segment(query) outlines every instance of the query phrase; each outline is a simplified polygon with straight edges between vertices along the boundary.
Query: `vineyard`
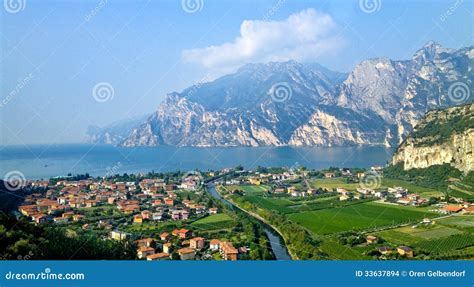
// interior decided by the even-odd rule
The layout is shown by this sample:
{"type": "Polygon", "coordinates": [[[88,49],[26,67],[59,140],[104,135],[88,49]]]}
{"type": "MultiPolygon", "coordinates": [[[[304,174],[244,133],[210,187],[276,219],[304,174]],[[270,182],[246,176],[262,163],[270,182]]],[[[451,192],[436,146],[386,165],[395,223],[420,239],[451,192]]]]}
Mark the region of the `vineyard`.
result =
{"type": "Polygon", "coordinates": [[[474,245],[474,235],[467,233],[462,234],[458,234],[438,239],[423,241],[417,244],[416,243],[416,247],[422,250],[431,254],[439,254],[468,247],[474,245]]]}

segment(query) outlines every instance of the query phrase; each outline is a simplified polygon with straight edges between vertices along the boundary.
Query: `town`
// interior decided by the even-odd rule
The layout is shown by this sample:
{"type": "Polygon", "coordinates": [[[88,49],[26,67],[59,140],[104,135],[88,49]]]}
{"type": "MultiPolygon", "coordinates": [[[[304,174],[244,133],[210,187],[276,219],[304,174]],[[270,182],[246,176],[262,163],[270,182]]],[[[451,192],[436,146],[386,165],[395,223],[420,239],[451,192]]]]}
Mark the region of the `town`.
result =
{"type": "Polygon", "coordinates": [[[353,255],[346,259],[399,259],[416,257],[416,252],[424,258],[441,253],[429,251],[436,240],[460,240],[459,246],[453,249],[457,252],[471,252],[473,219],[474,207],[468,196],[464,197],[449,196],[437,190],[418,186],[399,180],[385,178],[383,167],[373,167],[369,169],[332,168],[324,170],[309,170],[303,167],[291,168],[259,168],[248,170],[238,167],[217,171],[142,175],[132,176],[86,177],[82,178],[64,177],[53,178],[48,181],[29,181],[28,187],[44,191],[28,194],[18,209],[20,215],[39,225],[53,225],[61,227],[74,227],[85,232],[94,232],[110,240],[132,242],[136,248],[136,258],[144,260],[217,260],[272,259],[271,245],[265,235],[258,234],[261,240],[246,240],[247,236],[234,236],[243,230],[237,226],[237,216],[253,219],[256,225],[267,224],[280,234],[282,244],[296,234],[302,234],[305,241],[302,248],[287,247],[293,259],[332,259],[340,255],[340,248],[354,249],[353,255]],[[211,186],[215,187],[222,199],[244,212],[238,214],[221,201],[210,195],[206,190],[211,186]],[[287,221],[294,228],[289,232],[281,225],[281,220],[287,221]],[[302,250],[310,248],[311,255],[303,254],[302,250]],[[254,249],[263,249],[256,254],[254,249]]]}

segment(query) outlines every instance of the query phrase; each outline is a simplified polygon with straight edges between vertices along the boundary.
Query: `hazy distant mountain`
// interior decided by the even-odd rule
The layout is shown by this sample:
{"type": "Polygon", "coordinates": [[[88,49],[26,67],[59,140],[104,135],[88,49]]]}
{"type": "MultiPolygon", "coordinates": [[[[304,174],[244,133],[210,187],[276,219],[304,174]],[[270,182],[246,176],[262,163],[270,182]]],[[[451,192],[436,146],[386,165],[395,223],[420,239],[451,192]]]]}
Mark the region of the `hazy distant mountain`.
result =
{"type": "Polygon", "coordinates": [[[105,144],[110,144],[117,145],[124,141],[129,135],[132,129],[145,121],[150,115],[145,116],[141,116],[119,121],[111,124],[104,127],[93,126],[89,126],[87,132],[87,141],[89,142],[105,144]]]}
{"type": "Polygon", "coordinates": [[[348,74],[331,71],[316,64],[302,64],[292,61],[279,63],[249,64],[242,67],[236,73],[222,77],[212,82],[192,86],[179,93],[170,93],[156,111],[145,121],[131,129],[129,134],[120,144],[128,147],[144,145],[210,146],[313,145],[323,146],[365,144],[381,144],[396,146],[407,135],[426,112],[430,109],[472,102],[474,97],[471,92],[473,87],[473,47],[457,50],[447,49],[430,41],[409,60],[396,61],[385,58],[372,59],[361,62],[348,74]]]}

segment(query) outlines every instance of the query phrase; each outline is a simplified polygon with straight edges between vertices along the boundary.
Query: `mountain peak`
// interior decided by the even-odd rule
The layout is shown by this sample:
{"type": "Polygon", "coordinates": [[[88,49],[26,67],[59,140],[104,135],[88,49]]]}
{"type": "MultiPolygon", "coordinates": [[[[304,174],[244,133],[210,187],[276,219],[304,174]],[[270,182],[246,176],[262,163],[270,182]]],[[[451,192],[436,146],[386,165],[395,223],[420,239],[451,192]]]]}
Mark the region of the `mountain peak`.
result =
{"type": "Polygon", "coordinates": [[[421,60],[425,62],[428,61],[433,61],[440,52],[444,51],[448,51],[450,49],[445,49],[442,45],[434,41],[428,41],[425,45],[414,54],[413,59],[416,60],[421,60]]]}

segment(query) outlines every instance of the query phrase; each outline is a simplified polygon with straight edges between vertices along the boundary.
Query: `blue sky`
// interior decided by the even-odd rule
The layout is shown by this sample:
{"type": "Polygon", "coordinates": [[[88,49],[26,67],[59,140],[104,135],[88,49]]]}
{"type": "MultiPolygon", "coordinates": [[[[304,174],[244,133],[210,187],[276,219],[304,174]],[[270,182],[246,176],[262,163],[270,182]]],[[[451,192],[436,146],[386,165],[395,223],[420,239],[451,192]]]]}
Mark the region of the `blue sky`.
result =
{"type": "Polygon", "coordinates": [[[386,0],[362,1],[298,1],[282,0],[256,1],[204,0],[196,2],[199,9],[193,12],[192,0],[186,5],[179,1],[47,1],[19,0],[22,8],[4,6],[0,15],[1,54],[0,145],[18,144],[79,142],[84,139],[86,129],[90,125],[102,126],[118,120],[153,112],[167,92],[179,91],[196,82],[231,72],[244,63],[292,59],[304,62],[316,62],[338,71],[349,71],[361,60],[382,56],[394,59],[407,59],[427,41],[434,40],[447,47],[458,48],[473,45],[473,1],[390,1],[386,0]],[[113,95],[102,102],[93,97],[93,88],[103,81],[113,88],[113,95]],[[372,12],[370,4],[375,4],[377,9],[372,12]]]}

